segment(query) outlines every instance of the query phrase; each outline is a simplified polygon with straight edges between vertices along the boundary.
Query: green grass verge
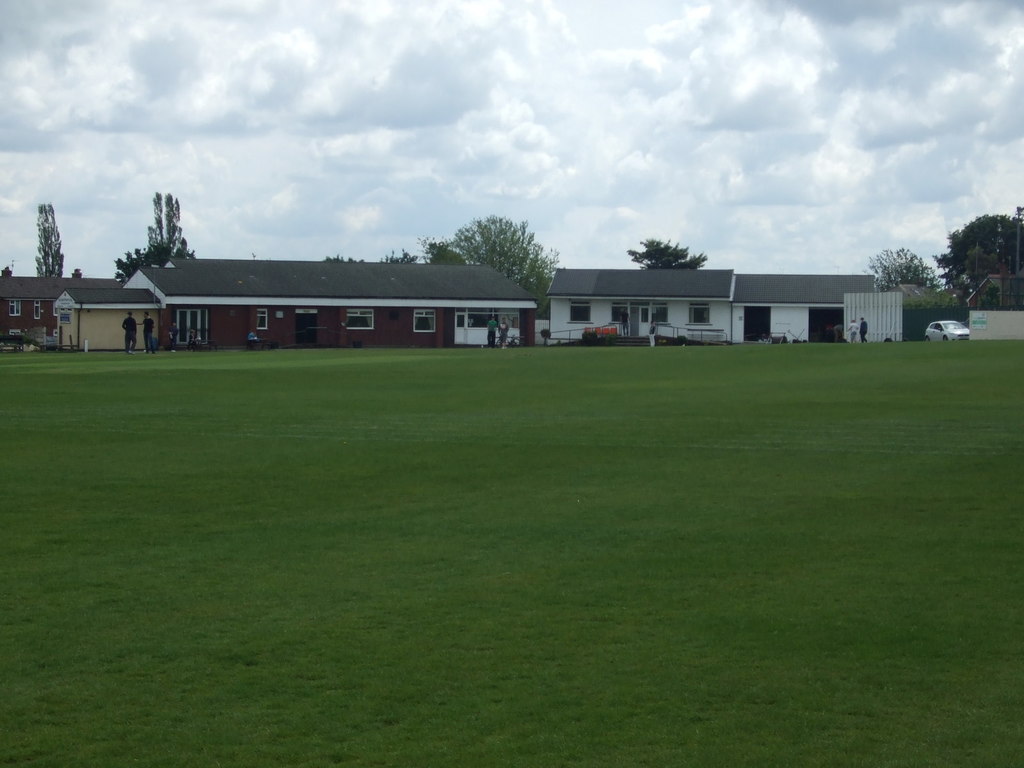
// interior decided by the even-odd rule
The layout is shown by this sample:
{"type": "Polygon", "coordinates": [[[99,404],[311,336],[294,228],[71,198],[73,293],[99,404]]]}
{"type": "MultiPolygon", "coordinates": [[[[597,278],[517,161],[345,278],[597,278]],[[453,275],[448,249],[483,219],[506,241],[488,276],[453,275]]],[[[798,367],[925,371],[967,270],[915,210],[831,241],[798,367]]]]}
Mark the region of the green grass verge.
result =
{"type": "Polygon", "coordinates": [[[452,766],[1010,766],[1024,754],[1024,577],[1019,458],[1024,442],[1019,403],[1024,344],[807,345],[660,349],[386,350],[138,355],[10,354],[0,358],[5,460],[0,571],[0,760],[9,765],[56,766],[452,766]]]}

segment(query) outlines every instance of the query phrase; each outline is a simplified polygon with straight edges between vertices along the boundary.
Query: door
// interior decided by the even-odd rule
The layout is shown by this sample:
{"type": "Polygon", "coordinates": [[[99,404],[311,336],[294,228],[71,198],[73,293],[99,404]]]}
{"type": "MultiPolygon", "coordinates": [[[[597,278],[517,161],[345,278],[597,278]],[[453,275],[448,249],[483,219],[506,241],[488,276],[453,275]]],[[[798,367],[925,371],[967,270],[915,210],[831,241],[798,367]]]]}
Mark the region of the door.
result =
{"type": "Polygon", "coordinates": [[[744,306],[743,311],[743,340],[749,342],[771,340],[771,308],[766,306],[744,306]]]}
{"type": "Polygon", "coordinates": [[[303,311],[296,311],[295,320],[295,343],[298,345],[317,345],[317,324],[318,316],[316,310],[305,310],[303,311]]]}

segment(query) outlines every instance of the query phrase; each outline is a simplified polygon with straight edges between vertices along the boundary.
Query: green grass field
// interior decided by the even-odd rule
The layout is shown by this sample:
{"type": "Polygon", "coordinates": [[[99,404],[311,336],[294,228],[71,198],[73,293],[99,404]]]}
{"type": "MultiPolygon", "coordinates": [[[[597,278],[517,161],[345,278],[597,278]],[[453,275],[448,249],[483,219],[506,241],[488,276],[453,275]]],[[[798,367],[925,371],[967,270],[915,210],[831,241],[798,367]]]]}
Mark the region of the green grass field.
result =
{"type": "Polygon", "coordinates": [[[1024,520],[1021,501],[1023,343],[804,345],[666,349],[360,350],[139,355],[29,353],[0,355],[4,487],[0,571],[0,764],[22,766],[1015,766],[1024,765],[1024,520]]]}

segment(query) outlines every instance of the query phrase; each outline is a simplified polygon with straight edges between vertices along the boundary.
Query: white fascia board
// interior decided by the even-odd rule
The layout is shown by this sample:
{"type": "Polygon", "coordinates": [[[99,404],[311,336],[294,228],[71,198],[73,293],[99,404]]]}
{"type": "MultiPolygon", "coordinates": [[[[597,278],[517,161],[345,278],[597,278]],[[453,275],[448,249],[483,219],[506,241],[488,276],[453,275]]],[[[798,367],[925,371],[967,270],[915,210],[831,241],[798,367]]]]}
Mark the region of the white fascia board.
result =
{"type": "Polygon", "coordinates": [[[159,305],[155,303],[146,303],[128,302],[112,304],[113,303],[76,303],[74,309],[79,310],[117,310],[121,311],[148,310],[159,310],[159,305]]]}
{"type": "Polygon", "coordinates": [[[483,299],[478,300],[402,299],[347,298],[271,297],[178,296],[163,296],[158,293],[164,305],[184,306],[191,305],[272,307],[401,307],[428,308],[471,308],[480,307],[502,309],[527,309],[536,308],[536,303],[531,301],[503,301],[483,299]]]}
{"type": "Polygon", "coordinates": [[[667,296],[638,297],[634,295],[610,296],[598,296],[589,294],[577,296],[551,296],[550,300],[588,301],[630,302],[634,303],[653,302],[671,302],[675,301],[694,302],[729,302],[728,297],[692,297],[675,295],[667,296]]]}

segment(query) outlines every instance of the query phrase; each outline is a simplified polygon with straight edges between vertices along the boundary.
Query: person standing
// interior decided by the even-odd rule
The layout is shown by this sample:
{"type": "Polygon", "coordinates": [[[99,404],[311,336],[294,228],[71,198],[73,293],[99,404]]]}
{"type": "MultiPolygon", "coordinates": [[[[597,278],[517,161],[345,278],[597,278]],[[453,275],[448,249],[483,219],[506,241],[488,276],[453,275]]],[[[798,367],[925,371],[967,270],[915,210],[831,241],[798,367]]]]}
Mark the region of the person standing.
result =
{"type": "Polygon", "coordinates": [[[865,319],[861,316],[859,327],[860,343],[866,343],[867,341],[868,325],[865,319]]]}
{"type": "Polygon", "coordinates": [[[169,336],[168,349],[172,352],[176,352],[176,346],[178,334],[178,329],[176,323],[172,321],[169,330],[169,336]]]}
{"type": "Polygon", "coordinates": [[[499,343],[501,348],[507,348],[509,326],[508,323],[507,318],[503,316],[500,324],[498,333],[499,335],[499,343]]]}
{"type": "Polygon", "coordinates": [[[628,310],[623,309],[620,314],[620,318],[621,332],[624,337],[629,335],[629,315],[628,310]]]}
{"type": "Polygon", "coordinates": [[[124,331],[124,336],[125,352],[128,354],[134,354],[134,350],[136,345],[137,333],[137,322],[133,317],[131,311],[128,311],[122,323],[122,328],[124,331]]]}
{"type": "Polygon", "coordinates": [[[489,316],[487,324],[487,344],[489,348],[495,348],[495,343],[498,323],[493,314],[489,316]]]}
{"type": "Polygon", "coordinates": [[[655,341],[657,332],[658,324],[655,320],[652,319],[649,326],[648,333],[651,348],[655,346],[655,341]]]}
{"type": "Polygon", "coordinates": [[[856,319],[851,319],[851,320],[847,328],[847,337],[848,343],[855,343],[857,340],[859,329],[856,319]]]}
{"type": "Polygon", "coordinates": [[[147,354],[156,354],[156,340],[154,336],[154,321],[147,310],[144,314],[143,326],[144,346],[144,352],[147,354]]]}

